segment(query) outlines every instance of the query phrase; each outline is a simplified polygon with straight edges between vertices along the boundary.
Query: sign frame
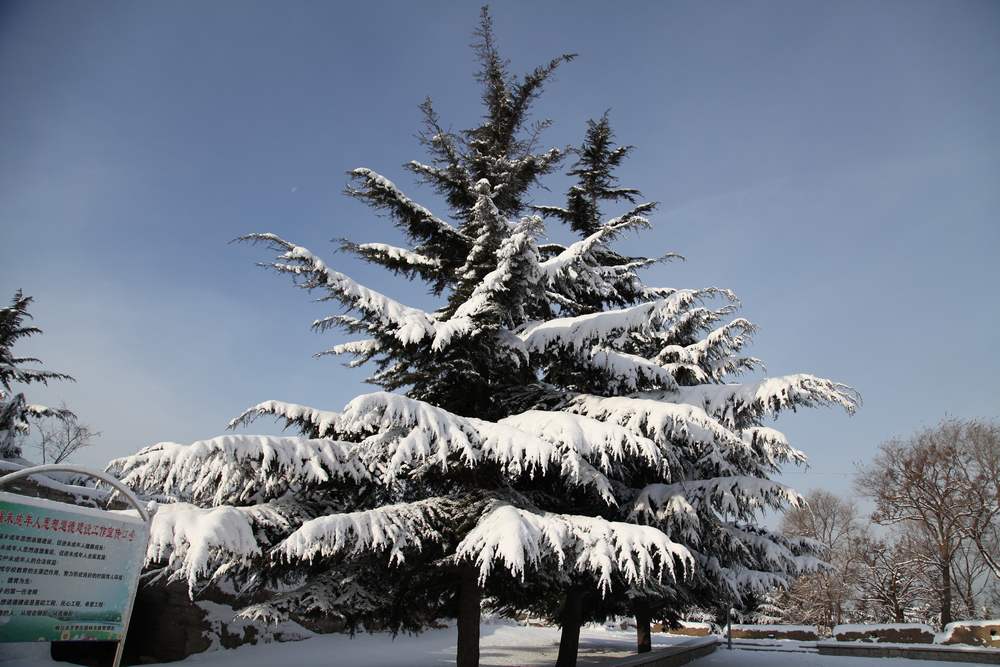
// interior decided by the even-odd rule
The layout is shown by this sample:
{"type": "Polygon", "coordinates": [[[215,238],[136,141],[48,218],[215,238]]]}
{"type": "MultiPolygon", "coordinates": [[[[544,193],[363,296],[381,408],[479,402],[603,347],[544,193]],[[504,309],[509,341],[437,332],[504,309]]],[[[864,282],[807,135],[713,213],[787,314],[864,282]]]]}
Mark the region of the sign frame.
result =
{"type": "MultiPolygon", "coordinates": [[[[143,556],[147,549],[151,526],[151,518],[147,510],[130,489],[112,476],[106,473],[92,470],[79,466],[59,464],[48,464],[23,468],[0,477],[0,488],[11,482],[37,474],[43,474],[51,472],[67,472],[85,475],[108,484],[121,494],[137,511],[140,517],[146,524],[146,542],[142,549],[143,556]]],[[[122,635],[117,643],[113,667],[120,667],[138,586],[139,577],[135,577],[130,586],[128,604],[122,616],[122,635]]]]}

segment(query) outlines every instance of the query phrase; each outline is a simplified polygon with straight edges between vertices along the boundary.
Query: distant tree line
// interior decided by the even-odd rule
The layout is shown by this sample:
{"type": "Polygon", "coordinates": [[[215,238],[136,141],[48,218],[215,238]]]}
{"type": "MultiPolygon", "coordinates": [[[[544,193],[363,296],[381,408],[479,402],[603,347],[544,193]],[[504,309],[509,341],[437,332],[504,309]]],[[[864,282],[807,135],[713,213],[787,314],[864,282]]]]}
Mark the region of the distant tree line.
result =
{"type": "Polygon", "coordinates": [[[855,485],[859,495],[871,500],[875,510],[867,517],[861,515],[854,500],[820,490],[808,494],[806,503],[785,513],[781,526],[783,533],[807,537],[823,544],[829,569],[797,578],[787,590],[776,592],[745,612],[749,618],[828,626],[851,622],[919,622],[942,626],[954,620],[996,618],[1000,610],[1000,423],[975,420],[947,420],[904,439],[894,439],[882,444],[872,463],[859,471],[855,485]]]}

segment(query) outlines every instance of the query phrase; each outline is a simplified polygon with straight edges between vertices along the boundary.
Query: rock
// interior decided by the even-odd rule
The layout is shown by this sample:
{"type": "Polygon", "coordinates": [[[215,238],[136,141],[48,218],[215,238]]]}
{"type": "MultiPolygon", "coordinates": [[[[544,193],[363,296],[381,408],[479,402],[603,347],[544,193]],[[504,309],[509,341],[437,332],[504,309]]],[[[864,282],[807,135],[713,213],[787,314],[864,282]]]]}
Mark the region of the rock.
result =
{"type": "Polygon", "coordinates": [[[665,629],[664,632],[677,635],[703,637],[712,634],[712,627],[707,623],[690,622],[680,621],[676,624],[665,629]]]}
{"type": "Polygon", "coordinates": [[[889,643],[904,643],[929,644],[934,642],[935,635],[930,627],[918,624],[887,624],[883,625],[873,624],[871,625],[838,625],[833,630],[833,636],[836,641],[859,641],[889,643]]]}
{"type": "MultiPolygon", "coordinates": [[[[244,644],[302,639],[310,635],[310,631],[295,623],[285,623],[274,626],[259,626],[249,621],[234,619],[234,612],[225,596],[216,591],[209,596],[221,601],[206,600],[190,601],[186,585],[182,581],[164,585],[160,584],[140,586],[129,628],[122,664],[137,665],[181,660],[193,654],[216,648],[234,648],[244,644]]],[[[53,642],[50,654],[54,660],[96,667],[106,667],[113,659],[115,644],[110,642],[53,642]]]]}
{"type": "Polygon", "coordinates": [[[947,645],[960,644],[996,648],[1000,648],[1000,618],[982,621],[959,621],[948,624],[938,639],[937,643],[947,645]]]}
{"type": "Polygon", "coordinates": [[[763,639],[809,641],[818,641],[818,630],[815,626],[775,625],[732,625],[732,638],[737,639],[763,639]]]}

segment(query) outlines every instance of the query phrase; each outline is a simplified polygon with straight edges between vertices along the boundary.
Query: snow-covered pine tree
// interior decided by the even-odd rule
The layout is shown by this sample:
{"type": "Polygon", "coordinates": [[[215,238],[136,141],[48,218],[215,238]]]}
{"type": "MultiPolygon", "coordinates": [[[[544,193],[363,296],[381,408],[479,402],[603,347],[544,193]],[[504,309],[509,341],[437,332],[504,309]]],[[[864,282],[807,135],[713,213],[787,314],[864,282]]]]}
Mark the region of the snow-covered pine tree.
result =
{"type": "MultiPolygon", "coordinates": [[[[619,257],[609,245],[625,230],[645,227],[652,204],[638,204],[610,220],[600,221],[599,201],[639,196],[594,172],[586,148],[600,141],[615,156],[606,120],[594,123],[576,169],[584,207],[564,209],[583,238],[563,247],[538,245],[543,220],[527,212],[529,191],[563,158],[562,150],[533,151],[543,123],[529,124],[530,105],[567,54],[519,78],[509,75],[485,9],[476,38],[485,116],[479,126],[459,134],[444,130],[430,101],[422,105],[430,164],[411,162],[407,167],[447,200],[450,222],[418,204],[382,175],[365,168],[353,170],[348,194],[390,215],[409,240],[407,247],[345,241],[343,248],[399,274],[425,281],[443,302],[434,313],[407,306],[334,270],[309,250],[268,232],[245,237],[276,252],[270,266],[347,310],[314,322],[315,329],[339,327],[366,337],[326,351],[353,356],[349,365],[375,364],[370,381],[387,391],[361,395],[336,412],[276,401],[261,402],[233,421],[233,427],[270,414],[301,430],[302,437],[230,435],[183,446],[164,442],[112,463],[110,469],[141,493],[167,501],[155,515],[149,559],[169,578],[186,579],[193,590],[207,579],[245,596],[247,616],[262,618],[368,611],[391,624],[447,612],[458,615],[458,665],[478,665],[479,618],[483,594],[497,606],[517,604],[517,596],[540,581],[563,587],[566,610],[586,591],[613,602],[630,593],[656,605],[668,597],[739,596],[812,564],[807,547],[754,526],[759,509],[797,501],[796,493],[767,479],[782,463],[802,459],[779,432],[759,425],[766,416],[796,405],[839,404],[852,411],[858,401],[851,389],[803,374],[746,384],[725,384],[732,374],[756,367],[756,359],[740,356],[754,328],[743,319],[721,324],[736,306],[728,290],[647,288],[636,273],[651,260],[619,257]],[[451,602],[439,594],[447,584],[456,591],[451,602]]],[[[606,163],[606,177],[621,158],[606,163]]],[[[560,663],[576,655],[574,644],[560,663]]]]}
{"type": "Polygon", "coordinates": [[[64,380],[73,381],[72,377],[62,373],[27,367],[31,364],[42,364],[38,358],[15,356],[14,345],[20,340],[43,332],[40,328],[25,325],[25,321],[31,319],[28,309],[33,299],[17,290],[9,307],[0,309],[0,459],[20,458],[21,450],[19,439],[27,434],[32,420],[45,417],[68,418],[73,416],[69,410],[52,408],[28,402],[23,392],[14,393],[14,385],[46,384],[51,380],[64,380]]]}

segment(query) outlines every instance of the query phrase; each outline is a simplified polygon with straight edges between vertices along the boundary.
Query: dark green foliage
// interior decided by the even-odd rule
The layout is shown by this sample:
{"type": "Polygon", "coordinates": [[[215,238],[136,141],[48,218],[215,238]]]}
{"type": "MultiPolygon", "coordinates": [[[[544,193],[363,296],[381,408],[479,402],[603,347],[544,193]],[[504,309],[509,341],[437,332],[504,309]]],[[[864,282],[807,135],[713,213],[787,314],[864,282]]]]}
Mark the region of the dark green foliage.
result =
{"type": "Polygon", "coordinates": [[[17,290],[10,306],[0,310],[0,388],[0,458],[11,458],[21,455],[17,437],[27,434],[31,419],[43,417],[69,418],[73,416],[69,410],[48,408],[44,406],[28,404],[24,393],[12,393],[13,385],[39,383],[47,385],[50,380],[75,381],[71,376],[61,373],[28,367],[29,364],[42,364],[38,358],[15,356],[14,345],[20,340],[43,332],[40,328],[25,325],[25,321],[31,319],[28,308],[33,299],[17,290]]]}
{"type": "MultiPolygon", "coordinates": [[[[585,142],[573,151],[578,158],[567,174],[577,178],[577,183],[568,190],[566,207],[544,206],[533,207],[544,215],[554,217],[567,224],[577,233],[585,237],[599,230],[603,224],[600,205],[602,201],[614,202],[627,201],[634,204],[641,193],[638,189],[620,187],[614,172],[635,147],[631,146],[615,147],[607,111],[599,120],[588,120],[585,142]]],[[[640,216],[655,209],[655,202],[637,206],[624,215],[623,219],[640,216]]]]}

